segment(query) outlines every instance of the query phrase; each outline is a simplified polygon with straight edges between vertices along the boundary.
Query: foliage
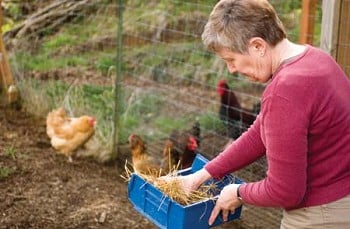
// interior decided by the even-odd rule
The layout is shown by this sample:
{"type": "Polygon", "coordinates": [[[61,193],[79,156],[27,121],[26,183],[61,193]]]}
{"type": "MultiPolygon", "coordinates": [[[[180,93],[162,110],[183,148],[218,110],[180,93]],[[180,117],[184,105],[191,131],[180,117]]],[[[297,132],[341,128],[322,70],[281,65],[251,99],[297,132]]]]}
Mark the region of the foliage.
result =
{"type": "MultiPolygon", "coordinates": [[[[0,165],[0,180],[7,178],[16,170],[9,167],[0,165]]],[[[14,146],[8,146],[10,147],[5,147],[3,152],[5,156],[9,157],[14,160],[16,159],[17,151],[14,146]]]]}
{"type": "Polygon", "coordinates": [[[302,7],[301,3],[302,4],[300,0],[282,0],[284,1],[278,0],[270,0],[271,3],[275,8],[277,12],[290,12],[296,9],[300,9],[302,7]]]}
{"type": "Polygon", "coordinates": [[[188,117],[179,117],[178,119],[174,119],[167,116],[160,116],[162,117],[158,117],[155,121],[155,127],[165,133],[170,133],[175,129],[185,129],[185,126],[187,130],[188,129],[190,121],[188,117]]]}
{"type": "Polygon", "coordinates": [[[0,166],[0,180],[9,177],[12,172],[12,169],[8,167],[5,166],[5,167],[0,166]]]}
{"type": "Polygon", "coordinates": [[[219,119],[217,114],[216,113],[206,112],[200,116],[198,117],[198,121],[203,129],[209,130],[213,130],[219,132],[223,132],[225,129],[226,128],[223,122],[219,119]]]}
{"type": "Polygon", "coordinates": [[[9,156],[13,159],[17,158],[16,157],[17,152],[15,148],[13,147],[15,146],[10,146],[12,147],[5,148],[4,153],[5,155],[9,156]]]}
{"type": "MultiPolygon", "coordinates": [[[[99,135],[105,139],[111,139],[113,120],[112,120],[114,105],[114,92],[112,87],[85,84],[81,85],[69,85],[63,81],[55,81],[51,80],[44,83],[34,79],[21,80],[20,90],[24,93],[24,101],[30,112],[40,116],[44,116],[51,110],[62,106],[66,108],[71,116],[79,116],[87,113],[93,115],[98,122],[97,126],[99,135]]],[[[127,104],[122,105],[123,109],[121,118],[122,126],[127,127],[121,130],[121,141],[126,143],[127,137],[131,131],[137,128],[140,124],[148,121],[158,113],[158,109],[164,101],[160,97],[149,92],[142,96],[138,97],[127,104]]]]}
{"type": "Polygon", "coordinates": [[[48,36],[43,36],[41,44],[36,50],[32,50],[32,52],[18,51],[15,54],[11,59],[12,62],[17,62],[21,63],[21,71],[49,71],[63,68],[69,66],[73,67],[77,66],[82,67],[86,67],[95,66],[95,68],[103,73],[107,72],[111,65],[115,65],[114,58],[109,54],[111,51],[105,52],[107,51],[102,49],[96,50],[91,50],[90,46],[94,44],[96,37],[96,33],[100,36],[105,36],[99,32],[103,30],[107,37],[116,30],[116,16],[102,18],[96,21],[95,18],[87,18],[86,21],[82,22],[83,26],[79,24],[66,24],[58,33],[48,36]]]}
{"type": "Polygon", "coordinates": [[[60,57],[54,58],[50,55],[51,53],[43,51],[37,55],[33,55],[29,53],[21,52],[17,52],[14,59],[19,63],[23,63],[20,66],[22,71],[39,71],[43,72],[62,68],[70,66],[72,67],[77,66],[88,66],[89,61],[85,56],[81,55],[77,56],[60,57]]]}
{"type": "Polygon", "coordinates": [[[116,62],[115,58],[110,56],[111,55],[105,55],[103,56],[102,56],[97,60],[95,64],[97,70],[98,69],[102,74],[106,75],[111,70],[109,69],[115,68],[116,62]]]}
{"type": "MultiPolygon", "coordinates": [[[[198,74],[198,71],[202,71],[204,68],[214,72],[218,72],[216,61],[215,61],[217,57],[203,50],[202,46],[197,42],[178,42],[174,44],[160,44],[156,46],[152,45],[146,45],[139,47],[135,47],[131,49],[126,48],[124,58],[126,62],[124,70],[132,72],[136,76],[148,78],[160,83],[167,83],[181,80],[185,84],[194,81],[201,81],[204,74],[198,74]],[[209,67],[214,64],[216,66],[209,67]]],[[[216,77],[209,77],[205,79],[207,84],[215,85],[216,81],[216,77]]],[[[224,65],[219,65],[219,67],[224,67],[224,65]]]]}
{"type": "MultiPolygon", "coordinates": [[[[225,78],[235,82],[233,88],[239,90],[247,89],[250,85],[245,80],[238,80],[228,73],[224,64],[214,55],[204,50],[200,41],[200,31],[213,6],[218,1],[206,0],[198,0],[186,2],[177,0],[168,1],[164,0],[156,1],[126,0],[124,4],[123,31],[124,36],[122,72],[123,76],[129,76],[139,79],[149,80],[162,85],[175,84],[190,85],[197,81],[204,84],[209,88],[215,88],[218,78],[225,78]],[[162,42],[160,35],[166,27],[167,31],[181,30],[182,36],[175,33],[169,35],[169,41],[162,42]],[[128,36],[138,36],[139,41],[127,40],[128,36]],[[194,18],[193,22],[187,23],[194,18]]],[[[78,21],[67,23],[56,33],[49,31],[40,38],[40,45],[31,51],[31,53],[17,50],[11,58],[19,67],[19,71],[24,73],[57,71],[69,67],[75,67],[110,76],[112,71],[116,69],[116,43],[118,19],[116,14],[118,1],[114,0],[104,0],[99,2],[97,13],[89,15],[81,15],[78,21]]],[[[65,106],[74,115],[89,113],[94,115],[98,121],[98,134],[105,139],[111,139],[111,133],[113,128],[114,92],[113,85],[108,86],[90,85],[83,83],[78,84],[55,80],[41,81],[24,77],[20,82],[20,88],[24,98],[26,106],[34,112],[44,116],[50,110],[60,106],[65,106]]],[[[167,134],[174,129],[187,129],[190,118],[185,115],[174,118],[165,109],[166,102],[162,96],[155,91],[145,89],[141,95],[133,95],[133,90],[122,87],[126,100],[122,102],[120,141],[125,142],[130,131],[138,131],[142,134],[149,134],[155,136],[167,134]]],[[[298,23],[301,10],[301,2],[294,0],[281,1],[277,0],[271,0],[282,20],[285,23],[292,40],[297,42],[300,23],[298,23]]],[[[216,113],[208,112],[201,114],[198,118],[203,129],[210,130],[220,130],[224,128],[216,113]]]]}
{"type": "Polygon", "coordinates": [[[51,51],[56,51],[61,48],[65,46],[71,46],[78,45],[79,43],[79,39],[81,39],[81,36],[73,35],[66,33],[65,34],[64,30],[58,34],[53,38],[50,39],[43,43],[42,47],[46,52],[51,51]]]}

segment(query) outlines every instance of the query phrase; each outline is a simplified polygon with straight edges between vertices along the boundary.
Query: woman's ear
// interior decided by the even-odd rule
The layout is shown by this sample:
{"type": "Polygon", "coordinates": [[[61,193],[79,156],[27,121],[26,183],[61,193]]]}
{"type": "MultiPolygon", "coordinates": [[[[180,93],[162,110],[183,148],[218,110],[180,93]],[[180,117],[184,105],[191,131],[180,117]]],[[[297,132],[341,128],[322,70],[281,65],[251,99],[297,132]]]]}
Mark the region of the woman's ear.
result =
{"type": "Polygon", "coordinates": [[[248,52],[251,54],[257,55],[263,57],[265,55],[267,44],[262,38],[258,37],[254,37],[250,39],[248,45],[248,52]]]}

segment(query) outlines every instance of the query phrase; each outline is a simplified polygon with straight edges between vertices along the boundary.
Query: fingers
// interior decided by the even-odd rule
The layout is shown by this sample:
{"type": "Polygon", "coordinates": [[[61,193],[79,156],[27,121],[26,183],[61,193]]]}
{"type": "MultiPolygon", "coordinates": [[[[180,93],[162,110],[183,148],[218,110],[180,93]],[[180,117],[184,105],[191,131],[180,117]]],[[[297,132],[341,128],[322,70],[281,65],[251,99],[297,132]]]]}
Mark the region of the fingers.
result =
{"type": "Polygon", "coordinates": [[[231,210],[227,210],[219,209],[221,208],[217,205],[216,204],[212,212],[211,213],[208,223],[210,225],[212,225],[215,221],[215,220],[218,216],[221,210],[222,214],[222,217],[224,222],[228,221],[228,218],[229,214],[233,214],[235,211],[235,209],[231,210]]]}
{"type": "Polygon", "coordinates": [[[211,213],[208,223],[210,224],[208,225],[212,225],[220,212],[220,207],[217,205],[216,204],[212,212],[211,213]]]}
{"type": "Polygon", "coordinates": [[[224,222],[226,222],[228,220],[228,216],[230,211],[228,210],[222,210],[222,217],[224,222]]]}
{"type": "Polygon", "coordinates": [[[232,184],[226,186],[222,189],[218,198],[215,204],[215,206],[208,221],[209,225],[212,225],[219,214],[221,210],[222,212],[222,217],[223,221],[227,221],[228,220],[228,216],[230,212],[234,212],[236,208],[242,204],[235,196],[237,192],[237,186],[236,184],[232,184]]]}

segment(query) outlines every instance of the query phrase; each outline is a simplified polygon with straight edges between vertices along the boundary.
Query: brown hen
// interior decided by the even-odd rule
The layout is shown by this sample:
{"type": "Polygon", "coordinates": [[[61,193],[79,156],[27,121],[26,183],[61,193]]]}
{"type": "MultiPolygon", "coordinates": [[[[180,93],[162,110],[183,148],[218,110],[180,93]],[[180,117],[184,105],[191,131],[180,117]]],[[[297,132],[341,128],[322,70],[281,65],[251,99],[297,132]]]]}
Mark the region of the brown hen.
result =
{"type": "Polygon", "coordinates": [[[85,115],[80,117],[68,117],[63,107],[57,109],[52,111],[47,115],[46,122],[46,128],[47,134],[51,140],[52,147],[56,149],[59,153],[63,154],[68,157],[68,158],[71,163],[73,153],[80,147],[84,145],[94,133],[95,129],[96,122],[94,118],[90,116],[85,115]]]}
{"type": "Polygon", "coordinates": [[[147,150],[146,144],[142,138],[138,135],[134,134],[131,134],[128,139],[129,143],[129,145],[132,155],[132,162],[133,168],[135,173],[149,175],[154,175],[158,174],[159,175],[164,174],[164,171],[162,171],[160,164],[156,162],[155,158],[151,157],[151,156],[147,150]]]}

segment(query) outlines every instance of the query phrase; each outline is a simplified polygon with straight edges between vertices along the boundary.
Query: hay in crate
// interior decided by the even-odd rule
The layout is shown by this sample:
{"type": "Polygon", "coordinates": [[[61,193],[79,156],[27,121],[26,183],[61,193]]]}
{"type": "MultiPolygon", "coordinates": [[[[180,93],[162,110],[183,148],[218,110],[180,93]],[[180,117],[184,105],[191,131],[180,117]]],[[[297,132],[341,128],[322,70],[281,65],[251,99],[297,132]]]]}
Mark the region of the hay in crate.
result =
{"type": "MultiPolygon", "coordinates": [[[[218,192],[218,190],[215,183],[204,184],[200,186],[197,190],[192,191],[189,193],[184,192],[181,186],[180,179],[176,179],[182,175],[178,175],[179,169],[178,171],[178,167],[169,166],[173,168],[166,176],[174,179],[166,179],[169,181],[165,181],[161,179],[163,172],[161,169],[159,171],[149,170],[146,174],[141,173],[137,173],[139,176],[162,191],[162,193],[178,203],[184,206],[190,205],[190,204],[214,198],[214,194],[218,192]]],[[[132,173],[133,173],[131,169],[129,169],[126,161],[125,168],[125,176],[122,176],[125,181],[129,182],[132,173]]]]}

